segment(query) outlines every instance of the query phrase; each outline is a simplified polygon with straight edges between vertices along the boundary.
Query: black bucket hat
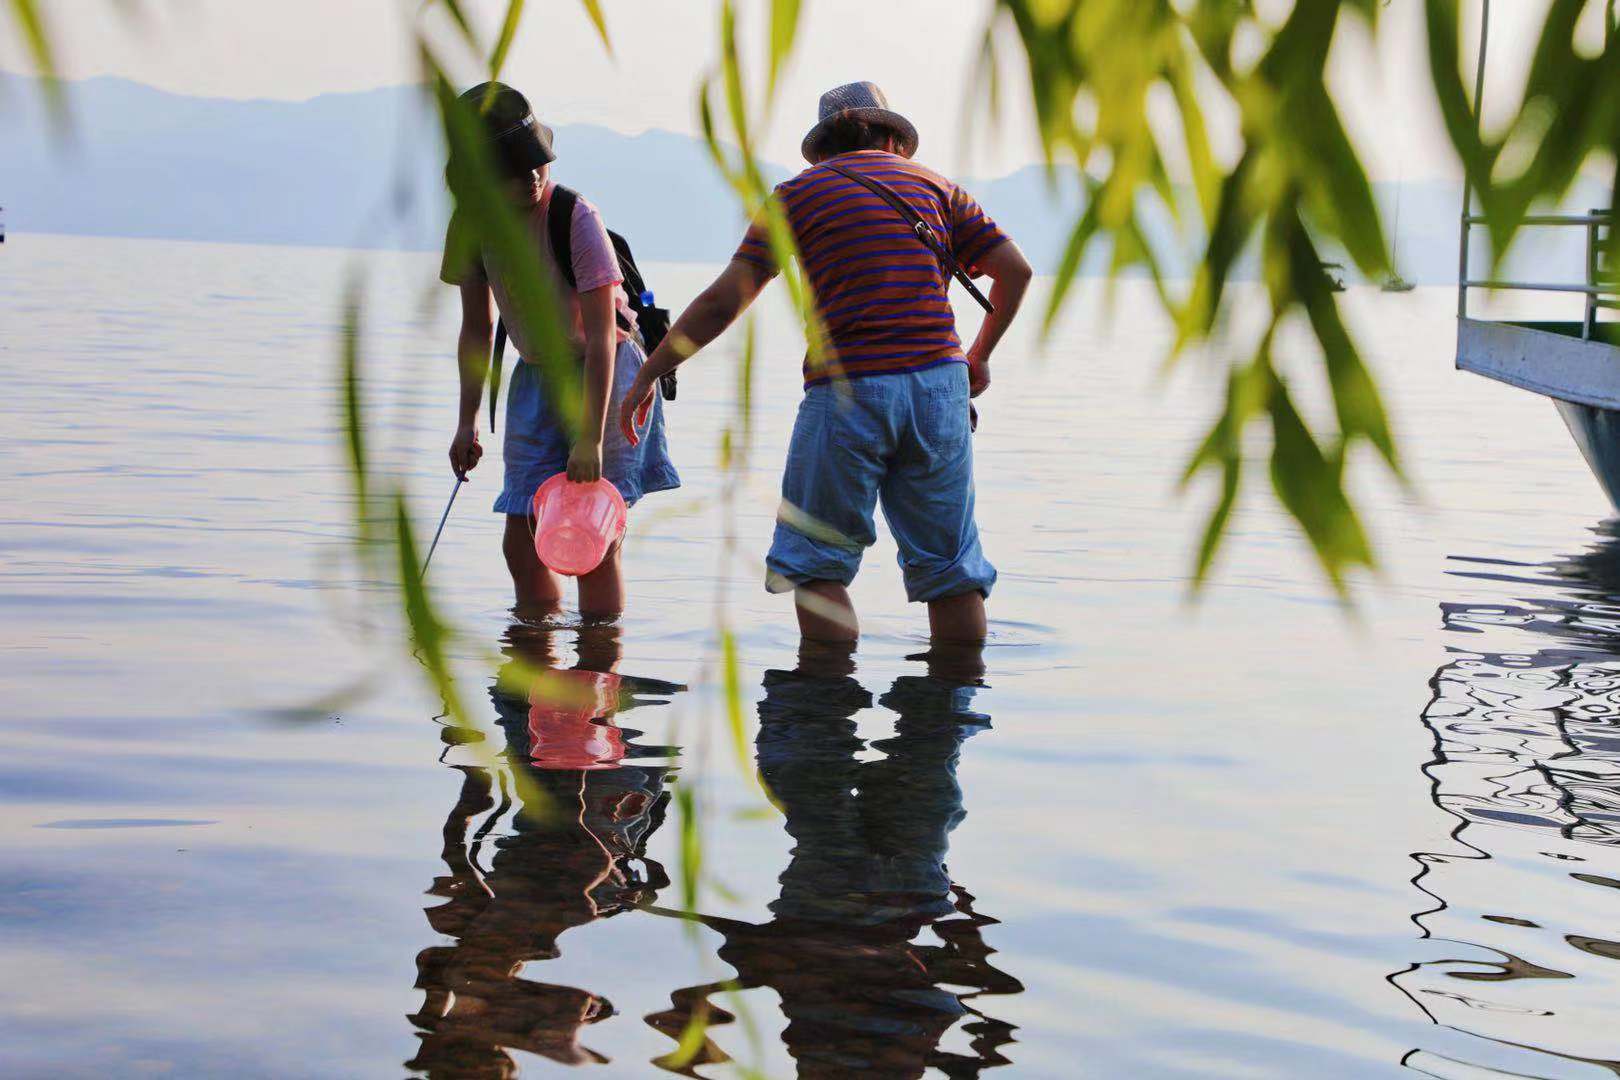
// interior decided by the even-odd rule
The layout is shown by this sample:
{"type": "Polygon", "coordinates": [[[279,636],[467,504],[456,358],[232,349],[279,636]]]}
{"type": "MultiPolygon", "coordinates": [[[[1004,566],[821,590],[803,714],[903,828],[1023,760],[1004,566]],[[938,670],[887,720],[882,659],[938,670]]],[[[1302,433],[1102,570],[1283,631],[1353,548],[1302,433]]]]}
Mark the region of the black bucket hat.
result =
{"type": "Polygon", "coordinates": [[[464,92],[459,99],[480,116],[494,150],[495,165],[507,175],[518,178],[555,160],[552,129],[537,120],[527,99],[518,90],[499,82],[485,82],[464,92]]]}
{"type": "Polygon", "coordinates": [[[801,150],[805,158],[813,163],[817,160],[819,144],[834,122],[846,117],[887,127],[898,136],[901,156],[912,158],[918,148],[919,136],[915,127],[908,119],[889,108],[889,102],[881,89],[873,82],[857,82],[838,87],[822,95],[819,104],[819,120],[803,140],[801,150]]]}

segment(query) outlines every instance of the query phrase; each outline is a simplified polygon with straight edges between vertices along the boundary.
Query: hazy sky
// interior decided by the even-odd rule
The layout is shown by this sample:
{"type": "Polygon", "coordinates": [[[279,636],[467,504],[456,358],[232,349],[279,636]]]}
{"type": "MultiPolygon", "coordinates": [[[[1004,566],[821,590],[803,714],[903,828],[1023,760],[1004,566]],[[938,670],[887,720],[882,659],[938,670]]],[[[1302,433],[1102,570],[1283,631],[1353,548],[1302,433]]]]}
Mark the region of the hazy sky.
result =
{"type": "MultiPolygon", "coordinates": [[[[62,72],[71,79],[111,73],[189,95],[296,99],[415,80],[410,28],[421,4],[392,0],[131,0],[136,16],[126,19],[112,0],[46,0],[62,72]]],[[[947,169],[994,175],[1038,159],[1017,61],[1006,69],[1007,103],[995,125],[978,124],[971,145],[963,137],[964,104],[983,96],[974,72],[990,0],[805,0],[805,26],[764,150],[774,160],[792,164],[821,90],[846,80],[873,79],[916,122],[924,137],[921,156],[947,169]]],[[[576,0],[531,2],[507,70],[507,79],[526,91],[549,122],[593,122],[629,132],[653,127],[695,132],[695,88],[716,57],[716,0],[603,0],[615,49],[608,57],[576,0]]],[[[1376,179],[1414,179],[1457,175],[1427,88],[1421,0],[1390,0],[1375,46],[1355,31],[1336,42],[1330,73],[1337,99],[1376,179]]],[[[1493,12],[1491,74],[1504,88],[1521,76],[1536,25],[1549,0],[1499,0],[1493,12]]],[[[0,22],[0,69],[31,71],[11,26],[0,22]]],[[[764,0],[741,0],[744,37],[758,43],[765,33],[764,0]]],[[[502,0],[462,0],[491,41],[502,0]]],[[[479,73],[441,34],[445,50],[471,83],[479,73]]],[[[1287,0],[1261,0],[1262,11],[1288,10],[1287,0]]],[[[1465,11],[1475,15],[1479,0],[1463,0],[1465,11]]]]}

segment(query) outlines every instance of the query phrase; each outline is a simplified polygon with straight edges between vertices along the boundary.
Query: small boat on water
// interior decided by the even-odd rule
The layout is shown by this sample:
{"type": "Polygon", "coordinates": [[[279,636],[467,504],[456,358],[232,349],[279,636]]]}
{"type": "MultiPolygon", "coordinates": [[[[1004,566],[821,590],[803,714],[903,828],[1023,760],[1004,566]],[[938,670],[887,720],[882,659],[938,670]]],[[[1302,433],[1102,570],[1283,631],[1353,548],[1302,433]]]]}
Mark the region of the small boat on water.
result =
{"type": "MultiPolygon", "coordinates": [[[[1599,320],[1600,311],[1620,309],[1620,274],[1604,258],[1614,223],[1608,210],[1593,210],[1583,214],[1531,214],[1522,219],[1525,227],[1584,229],[1586,253],[1584,280],[1530,282],[1473,278],[1470,272],[1469,245],[1471,230],[1488,220],[1472,211],[1472,193],[1465,188],[1459,257],[1457,368],[1551,398],[1611,504],[1620,512],[1620,322],[1599,320]],[[1472,317],[1469,312],[1470,289],[1529,292],[1582,298],[1584,305],[1580,320],[1494,320],[1472,317]]],[[[1488,6],[1483,23],[1475,100],[1483,95],[1485,66],[1484,43],[1489,21],[1488,6]]]]}
{"type": "Polygon", "coordinates": [[[1402,183],[1398,182],[1396,186],[1394,217],[1392,232],[1391,273],[1381,284],[1381,291],[1388,293],[1405,293],[1414,290],[1414,284],[1403,277],[1398,271],[1399,255],[1399,247],[1402,183]]]}

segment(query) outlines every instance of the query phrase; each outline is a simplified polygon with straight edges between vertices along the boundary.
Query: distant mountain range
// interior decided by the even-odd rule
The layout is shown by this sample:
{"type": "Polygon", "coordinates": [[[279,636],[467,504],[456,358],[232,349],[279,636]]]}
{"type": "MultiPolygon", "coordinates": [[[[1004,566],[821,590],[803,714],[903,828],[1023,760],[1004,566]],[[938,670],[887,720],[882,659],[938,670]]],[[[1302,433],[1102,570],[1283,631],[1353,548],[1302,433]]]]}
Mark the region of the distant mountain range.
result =
{"type": "MultiPolygon", "coordinates": [[[[194,98],[106,76],[68,84],[74,128],[64,137],[46,113],[37,79],[0,74],[0,202],[14,231],[435,251],[442,240],[446,203],[438,138],[420,90],[405,86],[321,96],[302,102],[194,98]]],[[[598,203],[611,226],[630,237],[641,259],[714,263],[730,257],[742,225],[734,198],[713,169],[700,139],[663,130],[630,136],[593,125],[559,125],[557,177],[598,203]]],[[[1055,268],[1080,203],[1073,178],[1032,166],[1003,177],[965,183],[1042,270],[1055,268]]],[[[1422,284],[1454,282],[1460,192],[1454,183],[1425,181],[1401,185],[1398,257],[1404,275],[1422,284]]],[[[1579,271],[1583,250],[1573,230],[1534,238],[1512,262],[1579,271]]],[[[1392,220],[1397,187],[1381,183],[1376,194],[1392,220]]],[[[1106,253],[1098,251],[1085,272],[1102,272],[1106,253]]],[[[1600,185],[1576,203],[1602,205],[1600,185]]],[[[1167,238],[1170,223],[1156,222],[1154,232],[1167,238]]],[[[787,177],[793,169],[773,164],[774,174],[787,177]]]]}

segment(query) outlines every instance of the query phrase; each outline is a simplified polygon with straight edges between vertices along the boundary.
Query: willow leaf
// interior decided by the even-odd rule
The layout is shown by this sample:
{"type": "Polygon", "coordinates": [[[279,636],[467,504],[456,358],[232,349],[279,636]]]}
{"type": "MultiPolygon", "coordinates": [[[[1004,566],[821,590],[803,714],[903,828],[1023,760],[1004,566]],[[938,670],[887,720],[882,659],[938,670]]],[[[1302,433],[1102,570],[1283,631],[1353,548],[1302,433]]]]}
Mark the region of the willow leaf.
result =
{"type": "Polygon", "coordinates": [[[471,716],[453,680],[446,650],[448,631],[437,615],[428,595],[426,585],[421,575],[420,555],[403,494],[395,494],[394,502],[395,545],[398,556],[397,571],[407,623],[414,648],[436,691],[444,702],[450,717],[457,726],[466,729],[473,728],[471,716]]]}
{"type": "Polygon", "coordinates": [[[1204,527],[1195,564],[1193,583],[1195,588],[1205,580],[1223,542],[1239,495],[1244,468],[1242,433],[1251,420],[1265,409],[1271,386],[1271,347],[1277,327],[1275,323],[1264,333],[1253,361],[1229,372],[1223,411],[1185,467],[1179,486],[1185,489],[1198,474],[1211,468],[1221,471],[1221,494],[1204,527]]]}
{"type": "Polygon", "coordinates": [[[724,0],[721,10],[721,56],[723,83],[732,129],[738,140],[742,166],[746,170],[751,163],[752,143],[746,107],[740,56],[738,50],[736,32],[736,14],[732,0],[724,0]]]}
{"type": "Polygon", "coordinates": [[[1271,480],[1278,499],[1306,532],[1325,574],[1342,596],[1346,588],[1345,573],[1352,568],[1374,566],[1372,551],[1343,486],[1342,458],[1324,452],[1309,430],[1281,381],[1274,378],[1268,404],[1272,429],[1271,480]]]}
{"type": "Polygon", "coordinates": [[[745,775],[751,771],[750,750],[744,719],[739,657],[735,634],[728,630],[721,634],[723,680],[728,726],[737,760],[745,775]]]}
{"type": "Polygon", "coordinates": [[[370,473],[365,441],[362,382],[360,367],[360,340],[361,300],[359,282],[352,279],[344,291],[340,362],[343,397],[343,411],[348,470],[353,484],[357,526],[362,555],[370,551],[372,514],[370,504],[369,481],[370,473]]]}
{"type": "Polygon", "coordinates": [[[683,782],[677,785],[675,796],[679,821],[679,868],[682,903],[686,911],[695,912],[697,905],[704,858],[693,790],[690,783],[683,782]]]}
{"type": "Polygon", "coordinates": [[[772,0],[771,14],[769,80],[767,93],[769,98],[774,99],[781,70],[793,49],[799,26],[801,11],[801,0],[772,0]]]}
{"type": "Polygon", "coordinates": [[[583,6],[609,55],[613,55],[613,46],[602,8],[599,0],[580,0],[583,6]]]}
{"type": "Polygon", "coordinates": [[[1349,441],[1362,437],[1372,443],[1398,477],[1401,473],[1398,452],[1375,381],[1365,365],[1339,311],[1337,301],[1319,269],[1320,258],[1301,222],[1295,217],[1289,243],[1292,288],[1299,297],[1322,350],[1342,439],[1349,441]]]}
{"type": "Polygon", "coordinates": [[[52,40],[41,5],[34,0],[11,0],[9,4],[28,51],[41,76],[45,94],[57,121],[64,130],[71,121],[64,92],[58,77],[52,40]]]}
{"type": "Polygon", "coordinates": [[[708,1039],[710,1004],[706,998],[700,998],[695,1004],[681,1032],[675,1049],[657,1061],[658,1065],[664,1069],[680,1072],[684,1071],[695,1062],[711,1041],[708,1039]]]}
{"type": "Polygon", "coordinates": [[[439,0],[446,9],[455,25],[459,29],[464,40],[475,52],[481,52],[476,31],[464,10],[461,0],[439,0]]]}
{"type": "Polygon", "coordinates": [[[1212,219],[1221,175],[1214,159],[1203,112],[1194,83],[1193,66],[1189,59],[1178,54],[1167,67],[1167,76],[1180,114],[1184,146],[1196,195],[1205,220],[1212,219]]]}
{"type": "Polygon", "coordinates": [[[1095,211],[1096,200],[1089,197],[1087,207],[1073,228],[1059,263],[1043,317],[1043,334],[1049,336],[1054,327],[1076,279],[1085,254],[1101,226],[1095,211]]]}
{"type": "Polygon", "coordinates": [[[503,69],[522,17],[524,6],[524,0],[509,0],[506,12],[496,44],[491,54],[489,69],[491,79],[498,79],[503,69]]]}

